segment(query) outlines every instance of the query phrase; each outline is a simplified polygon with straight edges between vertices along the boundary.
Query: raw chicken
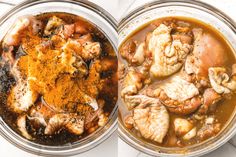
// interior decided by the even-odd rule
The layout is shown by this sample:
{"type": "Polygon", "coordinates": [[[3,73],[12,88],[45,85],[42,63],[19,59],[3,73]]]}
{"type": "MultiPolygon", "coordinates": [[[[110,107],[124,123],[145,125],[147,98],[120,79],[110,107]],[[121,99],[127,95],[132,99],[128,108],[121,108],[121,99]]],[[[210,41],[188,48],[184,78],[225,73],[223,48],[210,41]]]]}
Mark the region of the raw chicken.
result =
{"type": "Polygon", "coordinates": [[[38,93],[32,90],[31,89],[28,83],[24,80],[19,80],[21,81],[18,81],[16,86],[12,88],[8,97],[8,104],[9,108],[15,112],[16,112],[20,113],[28,110],[34,103],[37,99],[38,97],[38,93]]]}
{"type": "Polygon", "coordinates": [[[26,128],[26,120],[27,116],[24,114],[20,116],[17,118],[17,124],[18,128],[21,133],[25,138],[30,139],[32,140],[33,138],[28,132],[26,128]]]}
{"type": "Polygon", "coordinates": [[[216,103],[223,99],[221,95],[217,93],[214,89],[210,88],[209,88],[205,90],[203,94],[203,104],[198,111],[199,113],[203,113],[205,114],[209,111],[211,112],[215,110],[216,106],[216,103]]]}
{"type": "Polygon", "coordinates": [[[39,32],[42,28],[42,23],[36,19],[32,16],[23,16],[19,18],[18,18],[16,22],[15,22],[13,26],[8,32],[6,36],[4,37],[3,44],[5,44],[9,46],[15,46],[19,45],[19,44],[21,40],[22,34],[23,36],[23,31],[31,26],[32,28],[32,32],[35,34],[39,32]]]}
{"type": "Polygon", "coordinates": [[[71,52],[78,56],[79,56],[84,60],[89,60],[93,59],[98,56],[100,55],[101,51],[100,43],[98,42],[93,42],[88,39],[86,40],[88,41],[81,41],[82,43],[79,42],[79,40],[69,39],[65,45],[61,48],[66,52],[71,52]],[[83,43],[84,42],[86,43],[83,43]]]}
{"type": "Polygon", "coordinates": [[[154,30],[150,36],[150,37],[148,41],[148,50],[152,53],[153,61],[150,71],[151,75],[155,77],[161,77],[168,76],[178,71],[182,66],[185,60],[185,59],[190,52],[192,47],[190,44],[186,43],[182,43],[181,40],[175,37],[173,41],[171,34],[171,32],[172,28],[163,24],[162,24],[154,30]]]}
{"type": "Polygon", "coordinates": [[[177,136],[183,136],[181,137],[185,140],[189,140],[194,137],[196,136],[197,132],[196,127],[194,127],[194,125],[187,120],[182,118],[176,118],[174,121],[174,126],[175,132],[177,136]]]}
{"type": "Polygon", "coordinates": [[[56,32],[54,31],[65,23],[64,22],[62,19],[61,19],[55,16],[52,16],[48,21],[45,27],[44,32],[45,35],[51,35],[56,32]]]}
{"type": "Polygon", "coordinates": [[[17,49],[19,50],[15,52],[12,51],[15,49],[14,46],[19,46],[20,43],[22,39],[25,35],[24,31],[27,30],[32,34],[36,34],[40,32],[42,28],[42,22],[36,19],[35,17],[31,16],[23,16],[19,18],[18,18],[14,24],[11,28],[7,33],[3,40],[2,45],[3,49],[2,56],[6,62],[9,62],[12,67],[14,63],[18,57],[24,53],[21,46],[17,49]]]}
{"type": "Polygon", "coordinates": [[[143,84],[142,82],[143,78],[142,74],[136,71],[136,70],[132,68],[128,70],[128,72],[125,77],[123,83],[123,87],[121,92],[121,96],[124,97],[126,96],[124,95],[130,95],[135,94],[142,88],[143,84]]]}
{"type": "Polygon", "coordinates": [[[236,89],[236,79],[234,75],[235,75],[235,65],[233,65],[232,70],[232,78],[226,73],[226,69],[223,67],[212,67],[208,69],[209,77],[210,82],[212,87],[217,93],[222,94],[228,94],[235,91],[236,89]]]}
{"type": "MultiPolygon", "coordinates": [[[[84,128],[89,129],[90,125],[93,121],[98,119],[99,125],[103,126],[107,122],[108,118],[103,112],[104,101],[100,101],[99,103],[99,107],[98,109],[93,111],[91,107],[81,106],[77,106],[79,107],[74,110],[74,112],[79,111],[76,113],[66,113],[64,109],[62,108],[58,108],[58,106],[48,104],[42,99],[43,103],[39,103],[35,106],[31,108],[30,113],[28,116],[28,118],[32,124],[33,128],[37,129],[41,127],[45,128],[44,132],[46,133],[44,134],[55,134],[59,132],[63,128],[64,128],[70,132],[77,135],[82,134],[84,130],[84,128]],[[85,116],[80,116],[78,113],[81,112],[85,116]]],[[[95,106],[98,106],[97,102],[95,106]]]]}
{"type": "Polygon", "coordinates": [[[199,77],[207,77],[208,73],[208,70],[210,67],[223,66],[227,58],[226,58],[224,49],[221,43],[216,38],[211,35],[207,33],[204,33],[202,29],[193,29],[194,38],[194,42],[193,44],[194,46],[192,54],[187,57],[185,65],[185,71],[189,74],[195,74],[199,77]]]}
{"type": "Polygon", "coordinates": [[[145,43],[144,42],[140,44],[139,44],[136,50],[132,59],[132,63],[139,65],[140,65],[144,62],[145,58],[145,43]]]}
{"type": "Polygon", "coordinates": [[[171,112],[183,115],[189,114],[195,111],[202,104],[198,89],[196,87],[193,83],[190,83],[179,76],[173,76],[170,81],[161,85],[157,84],[155,84],[149,87],[142,92],[150,97],[154,97],[159,98],[162,102],[168,109],[171,112]]]}
{"type": "Polygon", "coordinates": [[[136,50],[136,43],[133,41],[130,41],[126,42],[126,43],[122,45],[120,52],[121,56],[125,59],[127,60],[127,62],[131,64],[132,62],[132,60],[136,50]]]}
{"type": "Polygon", "coordinates": [[[75,24],[67,24],[62,27],[61,28],[60,33],[59,31],[59,36],[60,34],[62,38],[67,39],[72,36],[75,31],[75,24]]]}
{"type": "Polygon", "coordinates": [[[133,116],[132,116],[128,118],[133,119],[133,125],[135,129],[139,131],[144,138],[155,141],[155,142],[162,143],[165,136],[166,136],[169,126],[169,115],[167,111],[163,105],[162,105],[158,99],[152,98],[146,96],[140,95],[136,95],[135,99],[136,98],[138,98],[137,102],[135,103],[139,102],[138,106],[134,108],[133,112],[133,116]]]}
{"type": "Polygon", "coordinates": [[[32,106],[37,99],[38,97],[38,93],[32,89],[26,78],[27,76],[27,71],[26,67],[22,66],[22,62],[27,62],[27,57],[21,57],[21,58],[17,60],[14,64],[12,70],[11,68],[11,73],[12,73],[14,77],[17,82],[16,86],[15,86],[12,88],[8,97],[8,104],[9,108],[15,112],[22,113],[20,112],[26,111],[32,106]]]}
{"type": "Polygon", "coordinates": [[[81,46],[83,46],[82,52],[81,50],[80,56],[85,60],[87,60],[94,59],[94,58],[99,56],[101,52],[101,47],[99,42],[87,42],[81,46]]]}
{"type": "Polygon", "coordinates": [[[175,76],[177,77],[173,77],[170,83],[165,84],[162,88],[169,98],[176,100],[181,102],[193,97],[199,94],[199,92],[195,85],[191,83],[190,83],[179,76],[175,76]]]}
{"type": "Polygon", "coordinates": [[[174,128],[176,135],[181,136],[186,134],[187,133],[193,128],[193,124],[188,121],[188,120],[181,118],[178,118],[174,119],[174,128]]]}
{"type": "Polygon", "coordinates": [[[76,114],[69,113],[67,114],[57,114],[50,118],[50,119],[45,129],[44,133],[49,135],[53,134],[60,129],[64,127],[70,132],[74,134],[79,135],[83,133],[84,131],[84,117],[82,117],[76,114]]]}

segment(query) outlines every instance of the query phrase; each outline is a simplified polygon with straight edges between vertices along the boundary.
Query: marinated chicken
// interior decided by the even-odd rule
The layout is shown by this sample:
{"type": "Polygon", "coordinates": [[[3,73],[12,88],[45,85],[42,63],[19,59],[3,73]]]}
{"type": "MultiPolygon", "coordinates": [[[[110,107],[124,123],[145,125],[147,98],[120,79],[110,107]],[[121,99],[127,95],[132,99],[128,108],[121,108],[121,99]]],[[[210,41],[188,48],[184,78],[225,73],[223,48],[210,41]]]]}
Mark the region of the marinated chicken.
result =
{"type": "Polygon", "coordinates": [[[145,96],[141,95],[137,95],[135,96],[131,96],[131,99],[129,99],[130,103],[134,103],[137,105],[133,110],[132,116],[128,117],[129,123],[129,125],[133,125],[135,129],[139,130],[141,134],[144,138],[152,140],[161,143],[166,135],[167,132],[169,127],[169,116],[165,107],[160,103],[158,99],[152,98],[145,96]]]}
{"type": "Polygon", "coordinates": [[[179,114],[184,115],[194,112],[201,104],[201,96],[199,95],[199,91],[195,85],[185,80],[179,76],[174,76],[174,77],[170,79],[168,83],[163,83],[162,85],[154,84],[143,90],[143,94],[144,93],[149,96],[159,98],[162,102],[169,110],[171,112],[179,114]]]}
{"type": "Polygon", "coordinates": [[[212,35],[208,33],[204,33],[203,29],[199,28],[194,28],[192,31],[194,35],[194,45],[192,53],[187,58],[185,66],[185,69],[188,74],[195,74],[199,77],[206,77],[208,73],[208,69],[211,67],[222,66],[224,66],[225,62],[226,62],[227,56],[224,55],[224,48],[222,44],[221,45],[219,40],[218,40],[212,35]],[[211,53],[209,56],[209,52],[213,52],[215,53],[211,53]]]}
{"type": "Polygon", "coordinates": [[[120,56],[119,65],[119,76],[120,97],[122,101],[119,110],[119,117],[122,121],[124,125],[130,132],[143,140],[159,146],[170,147],[183,147],[196,144],[213,137],[217,136],[228,122],[234,111],[236,98],[235,93],[236,85],[235,78],[236,62],[234,52],[219,32],[213,28],[201,22],[194,19],[179,17],[168,17],[155,20],[147,24],[126,39],[120,46],[119,52],[120,56]]]}
{"type": "MultiPolygon", "coordinates": [[[[1,71],[5,65],[10,68],[5,68],[7,76],[13,80],[4,91],[1,91],[1,98],[3,95],[6,103],[1,105],[1,116],[18,132],[26,138],[43,144],[50,145],[64,144],[76,141],[95,131],[100,127],[105,126],[109,119],[109,115],[112,111],[116,103],[118,86],[117,69],[117,58],[113,49],[107,38],[93,25],[80,17],[74,15],[62,13],[48,13],[35,16],[24,16],[19,18],[8,32],[1,43],[1,71]],[[5,108],[15,119],[9,122],[4,110],[5,108]]],[[[2,87],[4,82],[0,82],[2,87]]]]}
{"type": "MultiPolygon", "coordinates": [[[[186,43],[180,40],[180,37],[175,37],[171,36],[171,31],[173,31],[173,29],[171,26],[167,26],[163,24],[161,24],[151,33],[147,43],[148,51],[150,51],[152,55],[153,60],[152,64],[150,68],[150,74],[156,77],[161,77],[168,76],[178,71],[182,66],[187,56],[191,49],[192,48],[191,43],[186,43]]],[[[178,36],[180,35],[176,35],[174,36],[178,36]]]]}

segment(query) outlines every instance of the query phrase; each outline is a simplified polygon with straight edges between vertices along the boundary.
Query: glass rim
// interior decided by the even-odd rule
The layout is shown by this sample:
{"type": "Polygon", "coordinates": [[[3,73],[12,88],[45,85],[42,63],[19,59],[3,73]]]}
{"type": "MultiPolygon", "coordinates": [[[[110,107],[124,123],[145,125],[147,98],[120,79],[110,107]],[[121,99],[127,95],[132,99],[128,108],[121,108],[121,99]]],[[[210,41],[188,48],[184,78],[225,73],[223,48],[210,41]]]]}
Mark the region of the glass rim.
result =
{"type": "Polygon", "coordinates": [[[131,10],[128,14],[119,21],[118,29],[118,33],[120,33],[124,28],[127,24],[131,20],[136,17],[142,14],[146,11],[147,8],[150,9],[157,6],[158,5],[159,7],[168,6],[172,4],[177,4],[178,2],[178,6],[184,6],[189,5],[187,6],[191,7],[202,10],[211,14],[213,13],[214,15],[226,23],[229,24],[230,28],[234,30],[236,34],[236,28],[233,26],[236,26],[236,21],[235,21],[230,17],[224,13],[224,12],[209,4],[202,1],[196,0],[187,1],[185,0],[158,0],[156,1],[148,2],[131,10]]]}

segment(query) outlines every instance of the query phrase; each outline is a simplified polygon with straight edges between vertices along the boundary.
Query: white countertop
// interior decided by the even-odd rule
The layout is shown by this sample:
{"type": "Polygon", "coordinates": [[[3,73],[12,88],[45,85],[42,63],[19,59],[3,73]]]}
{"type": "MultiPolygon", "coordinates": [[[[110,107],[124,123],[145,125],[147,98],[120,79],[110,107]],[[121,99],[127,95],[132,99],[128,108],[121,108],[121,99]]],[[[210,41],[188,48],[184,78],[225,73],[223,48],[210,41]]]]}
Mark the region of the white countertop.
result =
{"type": "MultiPolygon", "coordinates": [[[[119,140],[116,132],[112,136],[103,143],[97,147],[85,153],[74,156],[77,157],[133,157],[149,157],[149,156],[136,150],[128,145],[120,139],[119,140]]],[[[122,16],[138,6],[148,2],[149,0],[90,0],[99,5],[105,9],[118,20],[120,20],[122,16]]],[[[34,157],[35,155],[30,154],[23,151],[17,148],[8,142],[2,137],[0,135],[0,154],[4,154],[4,157],[34,157]]],[[[205,156],[206,157],[225,157],[223,156],[232,157],[236,157],[236,136],[231,141],[226,144],[215,151],[205,156]]],[[[236,16],[235,12],[236,6],[236,0],[226,0],[222,2],[222,0],[208,0],[207,2],[222,10],[230,16],[236,21],[236,16]]],[[[23,0],[0,0],[0,9],[1,9],[0,15],[12,7],[11,5],[5,4],[1,2],[5,2],[9,3],[16,4],[23,0]]]]}

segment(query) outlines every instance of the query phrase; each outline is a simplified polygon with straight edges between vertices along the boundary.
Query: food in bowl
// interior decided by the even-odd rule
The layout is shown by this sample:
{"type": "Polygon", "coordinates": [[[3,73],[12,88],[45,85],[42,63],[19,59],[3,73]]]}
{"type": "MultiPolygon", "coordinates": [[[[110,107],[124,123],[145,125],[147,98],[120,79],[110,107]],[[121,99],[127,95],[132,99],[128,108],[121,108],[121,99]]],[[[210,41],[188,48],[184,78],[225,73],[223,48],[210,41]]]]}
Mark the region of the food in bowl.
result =
{"type": "Polygon", "coordinates": [[[58,13],[46,13],[34,16],[29,15],[18,18],[1,42],[0,91],[1,104],[0,107],[0,114],[4,121],[13,129],[25,138],[38,143],[48,145],[59,145],[74,142],[87,136],[106,124],[109,119],[109,115],[115,106],[117,98],[118,81],[117,76],[117,58],[114,50],[110,42],[100,30],[92,23],[78,16],[66,13],[58,13]]]}
{"type": "Polygon", "coordinates": [[[235,75],[236,69],[236,62],[233,50],[221,34],[213,27],[205,23],[195,19],[183,17],[165,17],[150,22],[144,25],[132,33],[120,46],[119,51],[120,59],[119,70],[120,94],[124,107],[119,107],[119,112],[124,125],[134,136],[153,144],[165,147],[183,147],[193,145],[214,137],[218,135],[224,128],[231,116],[235,108],[235,103],[236,79],[235,75]]]}

